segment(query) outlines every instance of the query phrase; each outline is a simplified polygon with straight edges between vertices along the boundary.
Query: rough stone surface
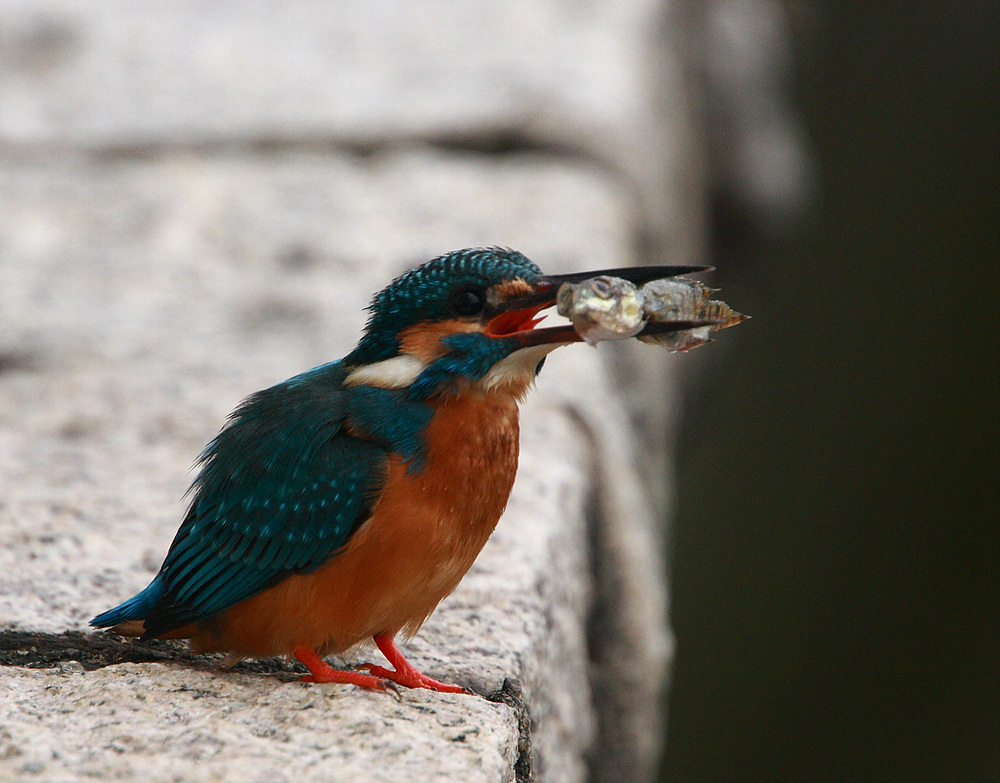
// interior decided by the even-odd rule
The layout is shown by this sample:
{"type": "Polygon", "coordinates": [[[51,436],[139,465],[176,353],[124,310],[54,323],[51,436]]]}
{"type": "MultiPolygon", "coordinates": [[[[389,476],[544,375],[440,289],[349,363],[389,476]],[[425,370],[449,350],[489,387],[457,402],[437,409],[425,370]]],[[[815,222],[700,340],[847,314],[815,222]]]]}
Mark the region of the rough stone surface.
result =
{"type": "MultiPolygon", "coordinates": [[[[7,627],[53,632],[84,627],[88,617],[142,588],[153,575],[179,521],[191,461],[240,396],[348,351],[363,323],[363,304],[401,266],[393,254],[414,261],[447,248],[495,242],[501,236],[551,268],[630,262],[622,253],[631,225],[618,192],[591,171],[530,156],[500,161],[426,153],[395,154],[373,161],[307,153],[265,161],[178,156],[111,164],[61,160],[9,165],[0,175],[0,240],[6,249],[0,305],[0,354],[8,358],[0,383],[0,468],[4,482],[0,527],[7,546],[0,553],[0,615],[7,627]]],[[[521,470],[507,514],[472,572],[406,649],[417,665],[433,674],[491,694],[510,676],[520,680],[530,712],[535,774],[539,780],[580,781],[598,723],[590,687],[587,628],[593,597],[590,502],[598,482],[621,486],[633,508],[644,495],[631,476],[628,451],[610,452],[580,426],[581,415],[627,431],[626,412],[615,403],[597,352],[580,346],[554,354],[523,411],[521,470]]],[[[36,718],[9,704],[10,753],[0,766],[29,780],[60,780],[76,769],[87,740],[60,736],[57,701],[36,701],[36,718]],[[29,750],[20,731],[37,719],[52,729],[29,750]]],[[[253,709],[258,687],[280,690],[283,705],[310,689],[276,684],[269,675],[239,676],[212,669],[126,664],[80,678],[72,703],[94,704],[119,670],[144,673],[146,691],[169,692],[176,678],[217,679],[236,709],[253,709]]],[[[471,697],[467,722],[483,724],[463,771],[450,779],[470,780],[516,758],[517,734],[505,710],[471,697]]],[[[346,702],[353,721],[387,720],[396,703],[332,685],[322,704],[346,702]]],[[[638,628],[644,649],[615,665],[663,667],[663,612],[638,628]]],[[[107,734],[88,759],[105,773],[128,777],[131,762],[107,734]]],[[[179,723],[212,724],[218,700],[189,698],[171,708],[179,723]]],[[[662,583],[642,558],[623,567],[646,586],[641,601],[662,609],[662,583]]],[[[154,748],[162,732],[153,711],[136,713],[132,722],[137,747],[154,748]]],[[[353,753],[384,770],[382,756],[353,737],[340,739],[334,756],[353,753]]],[[[206,738],[224,760],[246,748],[229,727],[206,738]]],[[[195,733],[165,741],[162,780],[169,780],[170,760],[195,733]]],[[[301,765],[320,764],[330,746],[299,748],[301,765]]],[[[291,732],[284,708],[268,713],[276,732],[291,732]]],[[[20,681],[31,693],[47,675],[24,672],[20,681]]],[[[396,749],[419,743],[407,734],[393,741],[396,749]]],[[[419,765],[434,757],[421,750],[413,756],[419,765]]]]}
{"type": "MultiPolygon", "coordinates": [[[[39,149],[78,149],[104,156],[149,154],[167,148],[208,152],[236,148],[252,155],[302,147],[352,149],[362,154],[413,143],[498,152],[533,150],[555,157],[581,159],[619,187],[636,229],[623,249],[639,263],[698,263],[704,251],[706,197],[700,143],[695,136],[680,51],[687,32],[668,12],[693,0],[628,0],[612,3],[582,3],[571,0],[469,0],[465,2],[369,0],[256,1],[251,9],[233,0],[202,5],[174,1],[139,5],[127,0],[0,0],[0,142],[18,156],[39,149]]],[[[672,408],[654,403],[641,389],[666,387],[672,380],[628,345],[619,347],[620,374],[637,380],[622,389],[650,457],[640,463],[662,516],[667,513],[669,463],[663,437],[672,425],[672,408]]]]}
{"type": "Polygon", "coordinates": [[[511,128],[536,128],[564,144],[578,134],[624,127],[630,116],[646,109],[642,35],[658,5],[650,0],[627,0],[612,8],[554,0],[500,4],[475,0],[457,5],[441,1],[343,0],[333,7],[321,0],[262,0],[250,9],[235,0],[206,5],[171,1],[144,8],[123,0],[44,0],[30,3],[4,0],[4,103],[15,106],[0,122],[4,135],[14,141],[66,143],[96,146],[199,142],[251,138],[342,137],[368,141],[407,136],[426,137],[463,128],[493,133],[511,128]],[[575,128],[559,127],[570,118],[575,128]]]}
{"type": "Polygon", "coordinates": [[[274,783],[307,780],[340,781],[492,781],[510,780],[516,753],[516,719],[510,707],[455,695],[407,692],[400,702],[378,693],[359,692],[346,699],[337,688],[315,688],[299,682],[276,683],[260,676],[155,664],[124,664],[94,671],[9,669],[4,671],[4,697],[0,705],[0,775],[6,780],[142,780],[196,783],[225,780],[274,783]]]}
{"type": "Polygon", "coordinates": [[[561,0],[443,2],[439,0],[340,0],[334,6],[322,0],[260,0],[250,8],[236,0],[201,5],[174,1],[141,6],[126,0],[41,0],[0,0],[4,22],[0,38],[0,140],[15,145],[141,150],[161,146],[212,147],[247,143],[279,147],[306,142],[381,146],[409,139],[500,147],[524,144],[578,153],[611,167],[609,178],[621,177],[633,194],[631,208],[651,229],[645,239],[667,234],[658,251],[686,259],[699,247],[698,202],[690,196],[691,140],[680,66],[669,40],[662,0],[583,3],[561,0]]]}
{"type": "Polygon", "coordinates": [[[795,176],[794,153],[776,182],[756,178],[760,159],[787,154],[769,68],[740,42],[777,40],[756,20],[776,17],[771,0],[628,0],[624,2],[383,0],[135,3],[121,0],[0,0],[0,539],[0,674],[10,686],[0,704],[0,780],[143,779],[147,780],[436,780],[643,781],[653,771],[661,733],[658,704],[671,653],[660,521],[669,505],[669,441],[681,360],[640,344],[563,349],[552,356],[522,414],[522,466],[507,514],[471,574],[406,647],[417,666],[475,689],[472,698],[406,692],[401,702],[346,687],[298,685],[287,662],[261,661],[227,670],[169,647],[104,648],[77,636],[88,618],[143,587],[155,571],[181,517],[192,460],[242,396],[348,351],[358,336],[369,296],[406,267],[448,250],[491,243],[516,247],[551,272],[646,263],[699,263],[702,259],[712,156],[739,191],[779,207],[795,176]],[[703,149],[696,135],[699,108],[689,95],[692,71],[727,98],[718,148],[703,149]],[[763,115],[733,97],[748,84],[767,99],[763,115]],[[711,56],[682,68],[682,57],[714,41],[711,56]]]}

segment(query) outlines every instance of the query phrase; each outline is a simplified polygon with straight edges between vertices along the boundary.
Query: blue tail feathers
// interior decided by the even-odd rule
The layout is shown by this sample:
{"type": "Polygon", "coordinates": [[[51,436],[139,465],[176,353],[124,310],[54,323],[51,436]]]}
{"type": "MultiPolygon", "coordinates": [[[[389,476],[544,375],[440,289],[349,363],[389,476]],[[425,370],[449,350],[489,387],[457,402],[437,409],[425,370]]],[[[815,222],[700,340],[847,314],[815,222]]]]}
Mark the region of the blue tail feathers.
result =
{"type": "Polygon", "coordinates": [[[163,596],[166,588],[158,574],[151,583],[141,592],[116,607],[98,615],[90,621],[90,625],[101,628],[110,627],[126,621],[143,620],[154,606],[163,596]]]}

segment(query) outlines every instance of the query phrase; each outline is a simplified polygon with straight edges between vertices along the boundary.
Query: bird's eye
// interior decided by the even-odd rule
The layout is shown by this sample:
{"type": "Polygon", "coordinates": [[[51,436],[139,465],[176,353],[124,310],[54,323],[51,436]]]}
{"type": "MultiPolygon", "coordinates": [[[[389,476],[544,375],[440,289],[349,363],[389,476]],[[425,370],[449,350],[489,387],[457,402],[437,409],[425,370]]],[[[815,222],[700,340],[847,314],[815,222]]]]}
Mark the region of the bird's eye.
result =
{"type": "Polygon", "coordinates": [[[477,315],[482,312],[485,305],[485,296],[483,292],[477,289],[462,289],[453,295],[451,301],[451,305],[453,309],[458,315],[467,316],[477,315]]]}

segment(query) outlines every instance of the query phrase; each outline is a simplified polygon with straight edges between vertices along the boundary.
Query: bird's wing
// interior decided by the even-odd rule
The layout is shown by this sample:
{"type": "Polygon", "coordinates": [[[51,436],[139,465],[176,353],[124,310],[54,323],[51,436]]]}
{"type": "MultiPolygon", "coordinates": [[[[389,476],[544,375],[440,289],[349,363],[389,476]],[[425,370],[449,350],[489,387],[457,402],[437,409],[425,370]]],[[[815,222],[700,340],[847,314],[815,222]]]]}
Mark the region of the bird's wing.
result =
{"type": "Polygon", "coordinates": [[[158,576],[164,592],[146,616],[144,637],[151,638],[223,611],[296,573],[307,573],[325,564],[367,518],[385,475],[387,452],[383,446],[348,435],[343,428],[347,407],[341,373],[334,366],[328,379],[312,377],[307,384],[293,380],[251,396],[235,411],[229,423],[201,456],[202,468],[192,488],[193,499],[158,576]]]}

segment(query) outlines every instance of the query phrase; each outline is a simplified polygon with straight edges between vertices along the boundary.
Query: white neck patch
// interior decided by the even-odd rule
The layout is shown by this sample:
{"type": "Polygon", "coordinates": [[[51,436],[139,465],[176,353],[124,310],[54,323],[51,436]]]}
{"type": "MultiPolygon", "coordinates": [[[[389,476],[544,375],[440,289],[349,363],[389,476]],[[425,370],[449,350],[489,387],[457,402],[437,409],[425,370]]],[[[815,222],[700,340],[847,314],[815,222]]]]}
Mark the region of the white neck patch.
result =
{"type": "Polygon", "coordinates": [[[529,388],[535,379],[537,366],[549,353],[567,343],[548,343],[517,350],[491,366],[487,373],[478,383],[484,390],[507,389],[518,395],[529,388]]]}
{"type": "Polygon", "coordinates": [[[412,354],[401,354],[391,358],[370,364],[360,365],[351,371],[344,381],[346,386],[356,386],[365,385],[388,389],[397,389],[409,387],[427,367],[427,363],[412,354]]]}
{"type": "MultiPolygon", "coordinates": [[[[548,343],[517,350],[493,365],[475,385],[487,392],[503,390],[519,395],[529,388],[534,381],[538,364],[551,352],[568,343],[548,343]]],[[[359,386],[364,385],[387,389],[408,388],[428,366],[427,362],[411,354],[400,354],[392,358],[354,368],[346,377],[344,383],[348,386],[359,386]]]]}

